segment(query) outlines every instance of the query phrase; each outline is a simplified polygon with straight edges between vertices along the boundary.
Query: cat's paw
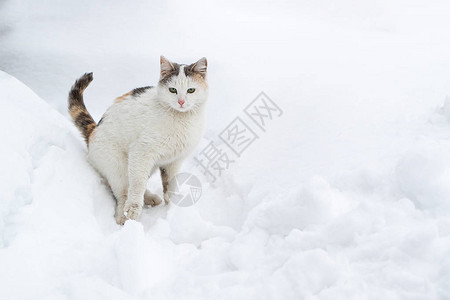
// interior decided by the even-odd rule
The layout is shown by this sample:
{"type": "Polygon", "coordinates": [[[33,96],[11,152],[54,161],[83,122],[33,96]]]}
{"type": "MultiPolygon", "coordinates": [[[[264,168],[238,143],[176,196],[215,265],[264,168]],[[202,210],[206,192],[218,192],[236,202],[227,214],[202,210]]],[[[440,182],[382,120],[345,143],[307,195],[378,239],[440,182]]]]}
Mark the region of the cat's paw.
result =
{"type": "Polygon", "coordinates": [[[135,202],[127,202],[124,207],[124,215],[125,215],[127,219],[135,220],[140,216],[142,209],[142,204],[135,202]]]}
{"type": "Polygon", "coordinates": [[[116,215],[115,218],[117,224],[120,225],[124,225],[124,224],[128,218],[122,213],[121,215],[116,215]]]}
{"type": "Polygon", "coordinates": [[[144,195],[144,201],[145,205],[148,205],[155,206],[159,205],[162,201],[161,197],[158,196],[158,195],[150,193],[149,191],[146,191],[144,195]]]}

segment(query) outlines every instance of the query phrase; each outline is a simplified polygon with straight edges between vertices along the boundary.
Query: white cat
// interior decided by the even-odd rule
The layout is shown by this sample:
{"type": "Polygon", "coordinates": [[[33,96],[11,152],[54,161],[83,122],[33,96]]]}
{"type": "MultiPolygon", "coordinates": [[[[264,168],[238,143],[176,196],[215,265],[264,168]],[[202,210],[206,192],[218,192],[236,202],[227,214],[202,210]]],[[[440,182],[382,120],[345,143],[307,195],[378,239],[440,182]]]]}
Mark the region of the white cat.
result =
{"type": "Polygon", "coordinates": [[[161,70],[160,81],[156,87],[138,88],[116,99],[115,103],[107,110],[97,125],[84,105],[83,92],[93,79],[92,73],[86,73],[75,82],[69,94],[69,111],[74,122],[83,135],[88,146],[88,160],[107,181],[117,201],[116,218],[117,223],[122,224],[128,219],[138,219],[144,203],[153,206],[162,203],[160,197],[146,190],[146,185],[150,176],[159,168],[161,175],[165,202],[168,203],[171,179],[176,175],[182,162],[197,146],[202,136],[204,125],[205,104],[208,96],[208,87],[206,79],[207,61],[205,57],[190,65],[186,65],[174,63],[161,56],[161,70]]]}

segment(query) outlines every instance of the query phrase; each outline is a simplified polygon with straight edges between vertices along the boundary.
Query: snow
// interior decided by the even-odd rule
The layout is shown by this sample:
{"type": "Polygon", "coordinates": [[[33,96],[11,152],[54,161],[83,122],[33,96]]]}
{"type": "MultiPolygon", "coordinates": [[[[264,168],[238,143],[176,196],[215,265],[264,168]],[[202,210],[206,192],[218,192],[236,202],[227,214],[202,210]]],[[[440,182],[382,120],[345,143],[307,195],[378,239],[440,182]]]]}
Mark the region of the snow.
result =
{"type": "MultiPolygon", "coordinates": [[[[112,3],[101,0],[77,2],[76,6],[53,0],[38,4],[32,1],[4,1],[0,3],[0,71],[1,146],[0,203],[0,299],[450,299],[450,99],[450,63],[449,4],[444,1],[354,1],[276,2],[229,1],[225,3],[168,1],[160,4],[137,1],[112,3]],[[203,178],[191,157],[182,170],[202,177],[202,198],[192,207],[178,207],[174,205],[145,208],[139,222],[130,221],[121,227],[114,222],[114,200],[98,175],[86,161],[85,144],[67,116],[65,95],[77,76],[92,70],[95,78],[85,95],[87,105],[97,121],[114,98],[138,86],[154,84],[158,76],[158,55],[187,63],[207,56],[210,88],[207,132],[197,152],[211,141],[219,142],[218,135],[262,90],[283,109],[283,115],[274,119],[235,163],[214,184],[203,178]]],[[[148,187],[161,194],[160,181],[153,177],[148,187]]]]}

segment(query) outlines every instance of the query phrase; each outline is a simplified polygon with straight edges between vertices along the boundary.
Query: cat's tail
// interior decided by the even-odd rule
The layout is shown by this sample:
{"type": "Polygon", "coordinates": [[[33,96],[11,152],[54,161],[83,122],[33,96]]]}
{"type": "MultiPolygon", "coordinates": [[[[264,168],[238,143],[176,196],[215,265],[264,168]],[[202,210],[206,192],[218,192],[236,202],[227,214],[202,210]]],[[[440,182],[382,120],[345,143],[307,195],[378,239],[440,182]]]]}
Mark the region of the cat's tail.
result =
{"type": "Polygon", "coordinates": [[[74,123],[78,129],[79,129],[83,136],[87,145],[89,146],[89,138],[97,126],[95,121],[87,110],[83,98],[83,93],[93,79],[93,73],[86,73],[78,79],[72,87],[69,93],[68,102],[68,109],[74,123]]]}

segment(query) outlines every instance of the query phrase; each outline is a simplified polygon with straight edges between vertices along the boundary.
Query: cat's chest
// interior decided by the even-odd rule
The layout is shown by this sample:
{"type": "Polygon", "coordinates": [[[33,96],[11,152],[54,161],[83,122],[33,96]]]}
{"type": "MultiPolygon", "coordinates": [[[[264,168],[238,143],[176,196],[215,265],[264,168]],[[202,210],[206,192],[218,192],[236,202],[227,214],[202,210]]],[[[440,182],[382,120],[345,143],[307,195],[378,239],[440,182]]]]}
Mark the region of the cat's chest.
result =
{"type": "Polygon", "coordinates": [[[200,141],[203,129],[203,125],[201,120],[196,119],[192,120],[183,120],[167,122],[161,131],[159,138],[160,142],[159,144],[160,164],[168,163],[174,160],[185,157],[191,153],[200,141]]]}

